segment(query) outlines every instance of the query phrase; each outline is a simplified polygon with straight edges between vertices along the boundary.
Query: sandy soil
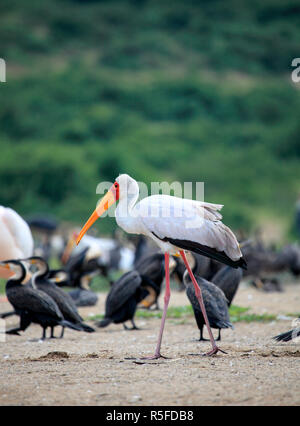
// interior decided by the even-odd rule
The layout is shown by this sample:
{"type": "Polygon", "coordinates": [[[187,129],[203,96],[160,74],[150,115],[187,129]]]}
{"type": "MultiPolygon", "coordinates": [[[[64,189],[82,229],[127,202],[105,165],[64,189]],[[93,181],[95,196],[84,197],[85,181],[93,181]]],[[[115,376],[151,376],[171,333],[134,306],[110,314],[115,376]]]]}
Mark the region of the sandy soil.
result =
{"type": "MultiPolygon", "coordinates": [[[[140,361],[139,357],[153,353],[160,323],[158,319],[138,319],[137,324],[143,329],[138,331],[124,331],[122,325],[114,325],[91,334],[66,330],[64,340],[31,341],[41,336],[41,328],[34,324],[21,336],[6,336],[6,342],[0,343],[0,405],[282,405],[300,405],[300,343],[283,344],[272,342],[271,337],[290,328],[291,320],[279,319],[269,323],[237,323],[234,331],[228,330],[223,331],[220,347],[227,352],[210,358],[190,355],[203,353],[209,349],[209,343],[200,343],[195,340],[198,336],[198,330],[192,316],[182,324],[180,320],[168,319],[163,342],[162,353],[170,358],[153,361],[140,361]]],[[[240,288],[234,304],[252,308],[251,312],[281,315],[300,311],[300,286],[295,284],[285,285],[285,292],[265,294],[248,287],[240,288]]],[[[103,313],[105,296],[101,294],[98,307],[80,309],[81,314],[86,318],[89,314],[103,313]]],[[[183,305],[188,303],[185,294],[173,291],[170,304],[183,305]]],[[[0,304],[0,313],[9,310],[10,305],[2,300],[0,304]]],[[[16,317],[10,317],[7,326],[17,323],[16,317]]]]}

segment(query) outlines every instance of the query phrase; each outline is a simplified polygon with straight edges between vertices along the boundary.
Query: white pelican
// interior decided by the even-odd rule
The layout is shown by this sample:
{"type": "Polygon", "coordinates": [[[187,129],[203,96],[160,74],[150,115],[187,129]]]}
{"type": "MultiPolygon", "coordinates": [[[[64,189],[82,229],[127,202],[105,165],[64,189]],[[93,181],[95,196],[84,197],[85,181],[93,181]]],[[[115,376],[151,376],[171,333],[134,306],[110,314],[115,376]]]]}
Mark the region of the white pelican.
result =
{"type": "MultiPolygon", "coordinates": [[[[27,223],[12,209],[0,206],[0,261],[5,261],[5,260],[26,258],[32,256],[34,243],[30,229],[27,223]]],[[[3,278],[8,278],[11,274],[6,268],[0,268],[0,276],[3,278]]]]}
{"type": "Polygon", "coordinates": [[[180,253],[194,285],[195,293],[200,305],[210,337],[212,349],[207,355],[213,355],[219,351],[212,334],[207,317],[200,288],[193,274],[186,257],[184,250],[189,250],[214,259],[236,268],[239,267],[246,268],[246,263],[243,258],[237,239],[230,229],[221,222],[222,216],[218,211],[224,206],[163,195],[155,195],[147,197],[137,203],[139,195],[139,187],[136,181],[126,174],[121,174],[99,204],[80,232],[77,241],[77,245],[85,233],[106,210],[117,201],[120,201],[115,212],[115,217],[119,226],[129,233],[143,234],[153,239],[165,254],[166,290],[164,300],[164,308],[157,346],[153,358],[158,358],[162,356],[160,350],[166,315],[170,297],[169,262],[169,255],[180,253]]]}

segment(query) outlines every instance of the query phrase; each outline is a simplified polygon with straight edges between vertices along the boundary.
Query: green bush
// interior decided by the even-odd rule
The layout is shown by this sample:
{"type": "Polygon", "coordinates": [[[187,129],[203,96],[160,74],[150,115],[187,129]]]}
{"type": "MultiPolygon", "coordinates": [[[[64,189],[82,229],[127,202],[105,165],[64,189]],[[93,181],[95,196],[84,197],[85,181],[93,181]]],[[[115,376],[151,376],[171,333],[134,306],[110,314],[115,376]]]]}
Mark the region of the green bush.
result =
{"type": "MultiPolygon", "coordinates": [[[[209,201],[225,204],[224,220],[233,227],[252,229],[259,216],[273,215],[284,222],[292,222],[294,203],[299,190],[299,126],[300,92],[290,79],[292,57],[299,56],[300,17],[298,3],[293,0],[240,1],[192,1],[183,3],[178,0],[159,2],[128,0],[100,1],[56,0],[52,2],[4,0],[1,7],[0,37],[3,47],[2,54],[8,61],[8,80],[0,88],[0,177],[1,181],[0,204],[9,205],[25,215],[48,210],[62,219],[83,222],[97,202],[96,185],[102,180],[112,181],[118,173],[125,172],[142,181],[205,181],[205,198],[209,201]]],[[[115,221],[108,219],[98,224],[102,232],[112,230],[115,221]]]]}

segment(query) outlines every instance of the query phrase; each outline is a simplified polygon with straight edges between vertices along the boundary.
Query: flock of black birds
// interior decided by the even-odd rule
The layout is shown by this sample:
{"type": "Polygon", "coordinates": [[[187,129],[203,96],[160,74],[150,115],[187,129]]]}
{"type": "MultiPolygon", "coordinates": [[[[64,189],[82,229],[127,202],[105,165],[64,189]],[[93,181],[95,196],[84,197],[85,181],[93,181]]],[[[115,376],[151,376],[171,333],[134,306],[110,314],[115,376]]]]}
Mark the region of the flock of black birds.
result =
{"type": "MultiPolygon", "coordinates": [[[[163,254],[148,246],[142,236],[137,246],[133,269],[125,273],[115,283],[110,280],[109,271],[99,257],[92,258],[87,256],[87,247],[78,254],[71,256],[62,269],[50,270],[47,262],[43,257],[35,256],[25,259],[11,260],[0,263],[12,271],[13,275],[6,284],[6,296],[14,310],[0,314],[3,319],[14,314],[20,317],[19,326],[6,330],[7,334],[19,335],[21,331],[25,331],[31,323],[39,324],[43,328],[42,339],[46,338],[47,329],[50,328],[50,338],[55,338],[54,329],[58,326],[62,327],[60,338],[64,336],[64,327],[90,333],[96,330],[84,322],[78,311],[78,306],[88,306],[95,305],[98,299],[96,294],[90,290],[88,285],[94,275],[99,274],[107,278],[111,285],[106,299],[104,319],[94,323],[98,328],[107,327],[110,323],[123,324],[124,329],[137,329],[134,319],[137,308],[152,309],[159,309],[159,299],[165,275],[165,259],[163,254]],[[75,287],[72,292],[63,291],[62,286],[75,287]],[[126,325],[127,320],[131,322],[131,328],[126,325]]],[[[210,326],[219,332],[217,341],[221,339],[221,329],[232,328],[228,310],[238,290],[240,283],[245,276],[251,276],[255,287],[265,291],[282,291],[282,287],[278,285],[278,279],[264,276],[266,274],[289,271],[296,276],[300,275],[300,250],[298,245],[290,245],[279,251],[268,249],[259,241],[248,241],[243,244],[242,250],[248,266],[248,270],[236,269],[195,253],[190,254],[189,262],[202,292],[210,326]]],[[[203,332],[205,322],[192,283],[180,258],[171,255],[170,266],[171,277],[179,283],[179,290],[185,290],[187,297],[191,304],[200,334],[200,341],[204,341],[203,332]]],[[[273,339],[286,342],[300,335],[300,326],[277,336],[273,339]]]]}
{"type": "Polygon", "coordinates": [[[14,260],[1,262],[3,265],[7,265],[14,274],[12,278],[6,283],[6,292],[7,298],[13,307],[14,311],[2,314],[2,318],[15,314],[20,317],[20,325],[6,331],[7,334],[12,334],[19,335],[19,331],[25,331],[31,323],[40,324],[43,330],[42,340],[46,338],[46,331],[49,326],[51,330],[51,338],[54,338],[54,329],[57,325],[62,327],[61,338],[63,337],[65,326],[77,331],[94,332],[93,328],[84,323],[71,296],[66,292],[60,289],[49,277],[50,273],[47,262],[39,257],[33,257],[23,260],[14,260]],[[22,284],[28,273],[28,264],[37,265],[37,270],[26,284],[22,284]]]}

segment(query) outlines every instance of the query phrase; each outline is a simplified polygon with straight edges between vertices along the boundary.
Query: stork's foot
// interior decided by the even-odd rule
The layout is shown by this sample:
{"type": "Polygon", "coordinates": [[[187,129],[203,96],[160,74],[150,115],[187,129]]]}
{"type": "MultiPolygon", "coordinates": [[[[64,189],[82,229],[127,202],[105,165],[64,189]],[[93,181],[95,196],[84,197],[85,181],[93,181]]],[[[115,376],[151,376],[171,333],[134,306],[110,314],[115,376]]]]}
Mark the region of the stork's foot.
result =
{"type": "Polygon", "coordinates": [[[168,357],[164,356],[159,353],[157,354],[155,354],[151,356],[141,358],[141,360],[153,360],[161,358],[165,359],[169,359],[168,357]]]}
{"type": "Polygon", "coordinates": [[[218,352],[222,352],[222,353],[226,354],[228,353],[222,350],[217,346],[215,346],[212,350],[207,353],[201,355],[204,356],[212,356],[218,353],[218,352]]]}
{"type": "Polygon", "coordinates": [[[215,347],[210,351],[206,353],[202,354],[195,354],[191,353],[187,355],[194,356],[205,356],[209,357],[214,355],[218,353],[218,352],[222,352],[222,353],[226,354],[228,353],[222,350],[218,347],[217,346],[215,347]]]}

